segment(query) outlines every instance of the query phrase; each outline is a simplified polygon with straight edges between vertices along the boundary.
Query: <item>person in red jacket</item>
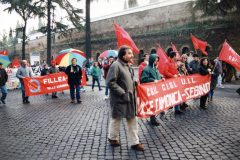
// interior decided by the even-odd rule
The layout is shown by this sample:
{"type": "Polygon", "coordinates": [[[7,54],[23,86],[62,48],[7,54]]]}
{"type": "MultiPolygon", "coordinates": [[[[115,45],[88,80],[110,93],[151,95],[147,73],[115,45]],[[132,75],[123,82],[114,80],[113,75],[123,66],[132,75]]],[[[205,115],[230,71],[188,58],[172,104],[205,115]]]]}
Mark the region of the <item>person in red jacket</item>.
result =
{"type": "MultiPolygon", "coordinates": [[[[169,61],[166,61],[163,65],[163,74],[167,80],[168,77],[169,78],[174,78],[180,76],[180,75],[177,68],[178,68],[177,65],[177,56],[176,52],[172,51],[170,54],[170,56],[168,60],[169,61]]],[[[184,112],[180,110],[180,104],[175,106],[174,105],[175,114],[184,114],[184,112]]]]}
{"type": "Polygon", "coordinates": [[[148,64],[149,59],[149,55],[147,53],[145,54],[144,54],[141,60],[141,63],[138,70],[139,74],[139,81],[141,79],[141,75],[143,70],[148,64]]]}
{"type": "Polygon", "coordinates": [[[113,62],[114,59],[111,55],[108,59],[108,61],[107,61],[103,64],[104,76],[103,76],[105,80],[105,85],[106,85],[105,90],[105,99],[106,99],[110,98],[108,96],[108,88],[106,84],[106,80],[107,75],[110,67],[113,63],[114,61],[113,62]]]}
{"type": "Polygon", "coordinates": [[[141,61],[141,63],[138,69],[138,74],[139,72],[138,76],[139,74],[139,80],[141,80],[141,76],[143,69],[147,66],[146,59],[142,58],[141,61]]]}

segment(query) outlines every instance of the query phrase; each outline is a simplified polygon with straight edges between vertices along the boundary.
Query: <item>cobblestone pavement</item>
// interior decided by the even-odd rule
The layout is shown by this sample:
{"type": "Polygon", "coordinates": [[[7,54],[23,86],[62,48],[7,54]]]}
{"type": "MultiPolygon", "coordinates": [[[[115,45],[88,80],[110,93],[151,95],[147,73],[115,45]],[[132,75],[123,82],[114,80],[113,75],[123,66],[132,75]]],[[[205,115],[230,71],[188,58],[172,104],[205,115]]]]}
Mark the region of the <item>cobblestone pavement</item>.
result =
{"type": "Polygon", "coordinates": [[[139,137],[141,142],[145,148],[144,152],[131,149],[128,138],[126,121],[124,119],[120,129],[119,139],[122,146],[114,148],[108,144],[107,137],[110,114],[109,110],[110,108],[108,100],[104,100],[104,90],[99,92],[98,90],[92,91],[90,86],[85,87],[87,91],[81,94],[82,98],[82,104],[70,104],[69,91],[65,91],[64,94],[58,93],[59,99],[51,99],[51,96],[42,95],[29,98],[31,103],[24,105],[21,102],[21,90],[9,91],[6,104],[0,106],[0,160],[35,159],[92,159],[148,159],[146,160],[156,159],[240,159],[240,97],[235,91],[235,85],[224,89],[217,88],[213,102],[208,103],[208,110],[203,110],[199,109],[199,99],[187,101],[191,106],[185,110],[185,115],[174,115],[173,111],[169,110],[164,114],[160,114],[156,117],[162,125],[156,127],[149,125],[149,119],[139,119],[139,137]]]}

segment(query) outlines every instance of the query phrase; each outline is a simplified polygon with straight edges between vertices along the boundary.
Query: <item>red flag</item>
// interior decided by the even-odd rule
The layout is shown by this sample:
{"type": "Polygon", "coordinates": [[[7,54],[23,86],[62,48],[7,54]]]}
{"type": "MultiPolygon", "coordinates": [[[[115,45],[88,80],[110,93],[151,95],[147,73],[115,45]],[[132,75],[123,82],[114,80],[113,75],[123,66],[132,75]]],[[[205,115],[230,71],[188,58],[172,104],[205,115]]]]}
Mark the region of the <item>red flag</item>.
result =
{"type": "Polygon", "coordinates": [[[161,74],[163,74],[163,63],[167,61],[168,59],[167,55],[166,54],[160,46],[159,46],[156,54],[160,57],[159,58],[158,69],[161,74]]]}
{"type": "Polygon", "coordinates": [[[232,46],[228,46],[230,45],[225,41],[223,45],[222,49],[220,53],[219,58],[220,59],[230,64],[239,70],[240,70],[240,56],[230,47],[232,46]]]}
{"type": "Polygon", "coordinates": [[[193,45],[195,49],[196,50],[200,49],[201,50],[203,54],[208,55],[206,51],[205,51],[207,44],[207,42],[205,41],[201,41],[196,38],[191,34],[191,38],[192,38],[193,45]]]}
{"type": "Polygon", "coordinates": [[[174,44],[171,42],[172,47],[174,52],[178,53],[177,54],[177,59],[180,60],[181,60],[180,54],[178,52],[174,44]]]}
{"type": "Polygon", "coordinates": [[[122,45],[126,45],[129,46],[133,48],[133,53],[140,53],[140,52],[131,38],[127,32],[123,29],[114,23],[115,30],[117,38],[118,43],[118,47],[119,49],[122,45]]]}
{"type": "Polygon", "coordinates": [[[0,55],[3,55],[8,56],[8,51],[6,50],[1,52],[0,51],[0,55]]]}
{"type": "Polygon", "coordinates": [[[15,66],[18,68],[22,67],[21,66],[16,56],[12,64],[12,68],[15,66]]]}

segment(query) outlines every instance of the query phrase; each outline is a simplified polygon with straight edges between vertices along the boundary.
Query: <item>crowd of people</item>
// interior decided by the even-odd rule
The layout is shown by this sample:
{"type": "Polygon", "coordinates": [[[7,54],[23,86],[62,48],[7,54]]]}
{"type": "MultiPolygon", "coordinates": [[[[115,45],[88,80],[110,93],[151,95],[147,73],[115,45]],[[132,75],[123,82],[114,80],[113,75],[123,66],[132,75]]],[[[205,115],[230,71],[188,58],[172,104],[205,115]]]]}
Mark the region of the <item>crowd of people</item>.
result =
{"type": "MultiPolygon", "coordinates": [[[[144,147],[139,143],[138,128],[136,86],[140,84],[153,82],[157,83],[166,79],[199,73],[199,74],[204,75],[211,74],[211,84],[209,93],[200,97],[200,108],[207,110],[206,102],[213,101],[214,91],[217,86],[223,88],[222,82],[228,81],[230,77],[234,75],[234,68],[226,65],[222,61],[217,58],[214,60],[210,60],[206,57],[199,59],[198,55],[191,52],[188,54],[183,54],[179,60],[177,54],[177,53],[173,51],[168,55],[168,59],[164,64],[159,64],[159,56],[155,54],[150,54],[152,55],[145,54],[141,60],[141,63],[138,69],[138,80],[134,80],[134,71],[131,64],[132,63],[133,55],[131,47],[123,46],[119,48],[117,60],[113,57],[104,58],[103,61],[100,59],[94,63],[93,58],[88,59],[82,66],[77,65],[77,59],[73,58],[70,65],[66,68],[61,66],[57,67],[56,61],[52,60],[50,68],[45,62],[42,65],[41,76],[63,72],[68,75],[68,83],[70,87],[70,93],[71,103],[75,103],[75,98],[78,104],[82,102],[80,93],[82,74],[82,68],[85,68],[86,80],[90,74],[92,77],[92,90],[93,92],[96,81],[100,92],[102,89],[100,83],[102,77],[104,78],[106,87],[105,88],[105,99],[110,99],[111,113],[111,118],[109,128],[108,141],[113,146],[121,146],[117,139],[121,121],[125,117],[127,121],[129,137],[132,148],[143,151],[144,147]],[[158,69],[158,65],[163,65],[163,71],[161,75],[158,69]],[[231,75],[227,73],[231,71],[231,75]],[[110,97],[109,94],[109,89],[110,91],[110,97]]],[[[16,76],[20,79],[22,94],[22,100],[24,104],[30,103],[29,98],[25,95],[25,91],[23,79],[26,77],[32,77],[33,75],[31,70],[28,66],[26,60],[23,60],[21,66],[18,70],[16,76]]],[[[1,103],[5,104],[5,99],[7,95],[7,91],[5,86],[8,76],[2,67],[2,63],[0,63],[0,85],[2,92],[1,103]]],[[[190,106],[185,102],[182,103],[173,107],[175,114],[184,114],[184,109],[190,106]]],[[[149,118],[152,125],[159,125],[155,114],[149,118]]],[[[56,93],[52,93],[52,98],[58,98],[56,93]]]]}

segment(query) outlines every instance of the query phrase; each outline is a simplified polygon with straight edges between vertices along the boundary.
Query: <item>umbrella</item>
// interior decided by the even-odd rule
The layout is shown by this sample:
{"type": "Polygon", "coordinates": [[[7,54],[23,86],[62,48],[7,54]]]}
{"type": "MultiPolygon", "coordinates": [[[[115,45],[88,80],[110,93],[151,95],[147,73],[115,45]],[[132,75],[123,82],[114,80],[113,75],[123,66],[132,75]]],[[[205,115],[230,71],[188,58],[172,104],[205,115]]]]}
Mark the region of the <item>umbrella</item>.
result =
{"type": "Polygon", "coordinates": [[[114,56],[112,57],[117,57],[118,55],[118,51],[114,50],[107,50],[103,52],[99,57],[100,58],[114,56]]]}
{"type": "Polygon", "coordinates": [[[11,62],[8,57],[9,56],[1,55],[0,56],[0,61],[3,65],[3,68],[6,68],[11,62]]]}
{"type": "Polygon", "coordinates": [[[77,60],[77,65],[81,65],[86,59],[86,58],[83,52],[75,49],[69,48],[71,49],[68,49],[60,51],[58,55],[55,59],[55,60],[58,64],[60,66],[64,66],[66,67],[70,65],[71,64],[71,60],[74,58],[78,59],[77,60]]]}

